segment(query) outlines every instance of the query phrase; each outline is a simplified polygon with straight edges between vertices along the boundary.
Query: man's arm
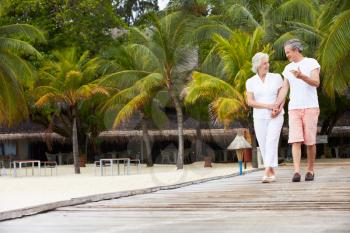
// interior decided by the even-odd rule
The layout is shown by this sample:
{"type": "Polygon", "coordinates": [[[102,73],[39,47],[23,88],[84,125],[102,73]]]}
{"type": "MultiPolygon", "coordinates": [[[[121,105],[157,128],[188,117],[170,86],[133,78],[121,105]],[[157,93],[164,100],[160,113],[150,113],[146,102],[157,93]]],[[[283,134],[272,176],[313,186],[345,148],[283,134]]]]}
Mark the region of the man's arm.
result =
{"type": "Polygon", "coordinates": [[[277,99],[273,110],[271,114],[272,118],[278,116],[283,109],[285,102],[286,93],[288,92],[288,80],[286,79],[283,84],[283,86],[279,89],[277,99]],[[282,100],[282,101],[279,105],[278,102],[278,98],[281,98],[282,100]],[[283,91],[283,92],[281,95],[280,93],[283,91]],[[285,83],[286,81],[286,85],[285,83]],[[284,99],[283,97],[284,95],[284,99]]]}
{"type": "Polygon", "coordinates": [[[286,78],[285,77],[283,84],[278,93],[277,99],[275,103],[275,108],[280,108],[280,107],[282,103],[284,104],[285,99],[288,93],[289,85],[288,79],[286,78]]]}
{"type": "Polygon", "coordinates": [[[311,71],[311,76],[309,77],[300,72],[300,70],[299,67],[297,71],[291,71],[295,77],[302,80],[308,84],[315,87],[319,87],[320,83],[319,72],[320,72],[319,68],[315,69],[311,71]]]}

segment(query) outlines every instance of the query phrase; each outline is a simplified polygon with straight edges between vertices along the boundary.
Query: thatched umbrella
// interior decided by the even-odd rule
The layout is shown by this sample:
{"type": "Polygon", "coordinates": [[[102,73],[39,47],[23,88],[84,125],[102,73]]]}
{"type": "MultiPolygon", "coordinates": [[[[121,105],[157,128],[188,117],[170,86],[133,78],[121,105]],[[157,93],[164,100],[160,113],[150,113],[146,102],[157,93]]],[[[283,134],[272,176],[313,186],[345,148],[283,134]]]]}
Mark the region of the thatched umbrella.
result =
{"type": "Polygon", "coordinates": [[[227,149],[230,150],[236,150],[237,157],[239,162],[240,174],[241,176],[242,174],[242,167],[243,153],[244,149],[251,148],[251,146],[246,140],[241,133],[238,133],[234,140],[231,143],[228,147],[227,149]]]}

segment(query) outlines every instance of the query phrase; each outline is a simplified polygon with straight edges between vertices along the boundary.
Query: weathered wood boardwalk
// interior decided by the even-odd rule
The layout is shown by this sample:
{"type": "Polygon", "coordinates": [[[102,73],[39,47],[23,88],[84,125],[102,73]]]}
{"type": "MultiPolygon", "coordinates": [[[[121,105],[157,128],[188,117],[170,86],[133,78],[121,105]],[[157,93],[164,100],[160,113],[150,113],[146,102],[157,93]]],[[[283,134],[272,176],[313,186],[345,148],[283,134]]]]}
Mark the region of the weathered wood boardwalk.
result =
{"type": "Polygon", "coordinates": [[[9,221],[0,222],[0,233],[35,232],[48,232],[52,233],[71,232],[89,233],[122,232],[133,233],[137,232],[162,233],[181,232],[185,233],[230,232],[280,232],[286,233],[293,232],[329,232],[333,233],[340,232],[346,233],[350,232],[350,164],[338,164],[318,166],[315,182],[290,183],[292,172],[291,167],[283,167],[278,170],[278,181],[270,184],[263,184],[259,182],[263,172],[257,172],[238,177],[223,179],[172,190],[161,191],[154,193],[57,209],[51,212],[9,221]]]}

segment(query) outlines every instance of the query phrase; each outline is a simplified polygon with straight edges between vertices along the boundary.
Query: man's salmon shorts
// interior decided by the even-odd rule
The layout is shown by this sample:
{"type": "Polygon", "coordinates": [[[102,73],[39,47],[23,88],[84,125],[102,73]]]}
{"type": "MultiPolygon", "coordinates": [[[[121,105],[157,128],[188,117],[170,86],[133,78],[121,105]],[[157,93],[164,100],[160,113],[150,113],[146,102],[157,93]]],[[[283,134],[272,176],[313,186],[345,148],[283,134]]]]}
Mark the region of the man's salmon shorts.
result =
{"type": "Polygon", "coordinates": [[[317,124],[320,111],[319,108],[307,108],[305,109],[295,109],[289,110],[289,138],[288,143],[292,143],[301,142],[306,145],[312,145],[316,144],[317,124]]]}

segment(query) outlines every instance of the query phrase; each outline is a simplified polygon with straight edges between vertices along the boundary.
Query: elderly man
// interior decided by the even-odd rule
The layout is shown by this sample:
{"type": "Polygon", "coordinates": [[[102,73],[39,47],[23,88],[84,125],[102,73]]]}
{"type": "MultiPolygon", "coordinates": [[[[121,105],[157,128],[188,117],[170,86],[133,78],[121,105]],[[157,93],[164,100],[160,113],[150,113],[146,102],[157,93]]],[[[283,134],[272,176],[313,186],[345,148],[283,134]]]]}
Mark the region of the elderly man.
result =
{"type": "Polygon", "coordinates": [[[317,88],[320,83],[319,73],[320,71],[320,65],[315,59],[302,56],[303,47],[301,43],[298,39],[293,39],[285,42],[284,48],[287,59],[291,62],[287,65],[282,73],[285,79],[283,85],[276,102],[276,111],[286,97],[289,86],[290,88],[290,99],[288,107],[289,125],[289,138],[288,142],[292,144],[292,153],[295,173],[292,179],[293,182],[300,182],[301,178],[300,171],[301,149],[301,145],[304,144],[307,146],[307,161],[308,163],[307,172],[305,176],[305,181],[314,181],[314,163],[316,156],[316,143],[317,125],[319,113],[319,108],[317,92],[317,88]]]}

